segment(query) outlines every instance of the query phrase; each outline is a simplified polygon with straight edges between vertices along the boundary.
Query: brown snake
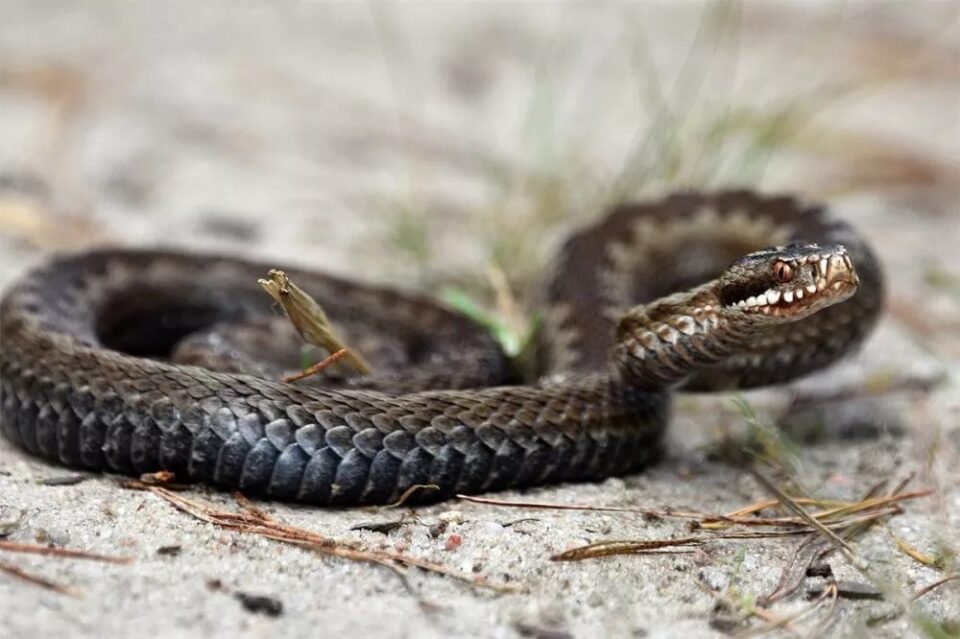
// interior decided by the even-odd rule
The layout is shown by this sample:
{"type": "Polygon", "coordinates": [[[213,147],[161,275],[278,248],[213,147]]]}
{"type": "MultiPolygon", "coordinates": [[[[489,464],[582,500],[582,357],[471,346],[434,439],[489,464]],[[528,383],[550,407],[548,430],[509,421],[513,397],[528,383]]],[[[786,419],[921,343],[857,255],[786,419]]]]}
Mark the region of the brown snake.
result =
{"type": "Polygon", "coordinates": [[[374,376],[288,383],[275,381],[286,370],[298,368],[297,343],[257,283],[269,266],[230,258],[143,251],[104,250],[60,258],[26,275],[7,293],[0,308],[0,417],[5,438],[30,452],[74,466],[133,474],[169,469],[181,481],[203,481],[252,494],[319,504],[387,503],[417,484],[437,484],[438,491],[420,493],[423,500],[553,482],[590,480],[637,471],[656,457],[667,421],[672,391],[744,388],[788,381],[831,363],[858,346],[874,325],[882,304],[882,276],[875,256],[849,226],[790,198],[725,192],[675,195],[659,202],[623,206],[566,241],[547,284],[537,347],[539,378],[520,386],[510,362],[483,327],[424,298],[287,268],[290,278],[320,302],[353,344],[375,365],[374,376]]]}

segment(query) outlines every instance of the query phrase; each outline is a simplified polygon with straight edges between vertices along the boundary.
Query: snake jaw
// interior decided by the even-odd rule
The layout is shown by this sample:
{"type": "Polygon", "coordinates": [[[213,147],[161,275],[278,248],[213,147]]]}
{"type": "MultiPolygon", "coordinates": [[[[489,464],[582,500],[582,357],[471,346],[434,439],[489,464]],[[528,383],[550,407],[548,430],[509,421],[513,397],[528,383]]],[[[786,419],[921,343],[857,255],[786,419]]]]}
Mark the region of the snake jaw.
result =
{"type": "Polygon", "coordinates": [[[762,316],[790,321],[806,317],[822,309],[850,298],[857,290],[860,281],[844,246],[836,246],[825,248],[818,245],[795,245],[788,247],[779,247],[751,254],[730,268],[740,278],[754,276],[755,285],[761,292],[748,295],[744,292],[736,300],[727,304],[728,309],[756,317],[762,316]]]}

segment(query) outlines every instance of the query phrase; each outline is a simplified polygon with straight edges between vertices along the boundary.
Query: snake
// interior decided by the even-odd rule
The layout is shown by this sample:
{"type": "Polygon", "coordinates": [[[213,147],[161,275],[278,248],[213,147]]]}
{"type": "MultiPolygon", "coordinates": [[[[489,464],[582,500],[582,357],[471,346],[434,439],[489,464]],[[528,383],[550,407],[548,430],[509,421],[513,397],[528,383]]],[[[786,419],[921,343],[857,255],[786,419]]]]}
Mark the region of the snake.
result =
{"type": "Polygon", "coordinates": [[[359,376],[337,365],[303,381],[282,381],[284,372],[303,368],[303,344],[256,281],[272,266],[238,258],[167,250],[105,248],[58,256],[26,273],[7,290],[0,305],[0,431],[6,440],[32,454],[73,467],[129,475],[169,471],[178,482],[207,484],[261,498],[336,506],[390,503],[411,492],[421,501],[548,484],[594,481],[638,472],[663,457],[672,399],[677,393],[740,390],[788,382],[832,364],[860,347],[882,313],[884,281],[878,258],[860,234],[821,206],[792,196],[729,190],[679,192],[654,200],[620,204],[563,240],[530,305],[540,321],[525,374],[484,324],[424,295],[288,267],[288,277],[322,305],[348,344],[369,360],[374,372],[359,376]]]}

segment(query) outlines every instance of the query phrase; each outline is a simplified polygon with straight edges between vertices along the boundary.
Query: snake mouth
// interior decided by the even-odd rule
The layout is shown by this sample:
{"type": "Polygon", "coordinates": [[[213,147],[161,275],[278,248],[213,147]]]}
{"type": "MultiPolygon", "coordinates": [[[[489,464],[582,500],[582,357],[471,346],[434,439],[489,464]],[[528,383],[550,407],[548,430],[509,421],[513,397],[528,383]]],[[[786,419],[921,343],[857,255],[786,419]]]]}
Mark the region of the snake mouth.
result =
{"type": "Polygon", "coordinates": [[[790,267],[796,274],[790,282],[773,286],[758,294],[740,300],[730,306],[752,315],[765,315],[778,318],[788,318],[801,317],[826,307],[846,300],[855,293],[859,285],[859,279],[846,250],[842,248],[830,253],[806,255],[790,261],[790,267]]]}

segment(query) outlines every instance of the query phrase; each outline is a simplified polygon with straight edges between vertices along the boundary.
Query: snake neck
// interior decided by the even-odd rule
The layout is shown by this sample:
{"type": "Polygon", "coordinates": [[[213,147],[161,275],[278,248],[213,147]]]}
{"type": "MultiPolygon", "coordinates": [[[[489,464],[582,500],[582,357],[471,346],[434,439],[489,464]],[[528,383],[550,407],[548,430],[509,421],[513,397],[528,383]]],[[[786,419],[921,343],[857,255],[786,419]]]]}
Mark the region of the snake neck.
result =
{"type": "Polygon", "coordinates": [[[713,281],[688,291],[677,293],[629,310],[619,322],[613,356],[613,366],[633,384],[645,389],[662,389],[678,385],[695,373],[745,351],[758,336],[770,330],[771,324],[749,318],[736,309],[725,306],[719,296],[719,282],[713,281]]]}

